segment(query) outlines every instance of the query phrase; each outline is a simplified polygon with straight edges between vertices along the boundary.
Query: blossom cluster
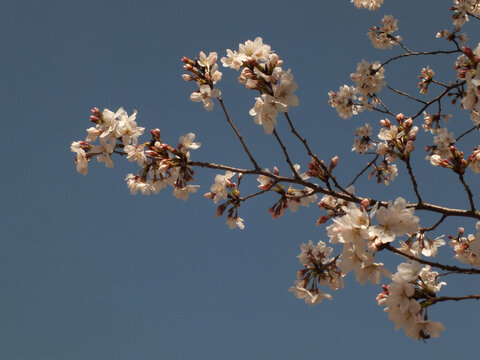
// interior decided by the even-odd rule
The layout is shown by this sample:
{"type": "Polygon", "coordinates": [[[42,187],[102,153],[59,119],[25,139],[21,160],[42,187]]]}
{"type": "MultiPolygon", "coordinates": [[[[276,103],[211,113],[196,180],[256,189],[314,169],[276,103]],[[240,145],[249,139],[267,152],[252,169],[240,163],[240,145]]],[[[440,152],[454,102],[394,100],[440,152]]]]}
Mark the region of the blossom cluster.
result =
{"type": "Polygon", "coordinates": [[[392,160],[398,157],[402,159],[402,160],[408,158],[410,153],[415,149],[414,145],[414,141],[419,130],[417,126],[414,126],[412,118],[405,118],[404,114],[401,113],[396,116],[397,125],[393,125],[387,118],[380,121],[382,128],[378,135],[379,139],[385,141],[377,145],[377,153],[383,156],[387,156],[392,160]]]}
{"type": "Polygon", "coordinates": [[[181,61],[185,63],[184,69],[190,72],[190,74],[183,74],[182,77],[185,81],[195,81],[199,87],[199,89],[190,95],[190,99],[194,102],[202,102],[206,111],[213,111],[214,105],[212,98],[219,98],[222,92],[218,89],[212,86],[222,79],[222,74],[218,69],[218,65],[216,64],[217,58],[217,52],[210,52],[208,56],[202,51],[201,51],[198,58],[192,60],[184,56],[181,61]]]}
{"type": "Polygon", "coordinates": [[[357,71],[350,75],[351,80],[355,82],[356,86],[350,86],[344,85],[340,87],[337,93],[331,91],[328,93],[329,97],[329,105],[337,110],[340,117],[347,119],[366,109],[372,110],[378,103],[376,93],[380,92],[384,84],[385,70],[378,61],[373,63],[364,60],[357,65],[357,71]]]}
{"type": "Polygon", "coordinates": [[[458,174],[463,174],[468,166],[471,170],[476,173],[480,173],[480,144],[478,147],[474,147],[472,152],[470,156],[465,159],[464,151],[460,151],[454,146],[450,146],[448,156],[444,156],[436,154],[430,156],[430,161],[433,166],[439,166],[450,169],[458,174]]]}
{"type": "Polygon", "coordinates": [[[211,187],[209,192],[204,194],[205,197],[213,200],[216,205],[221,199],[229,199],[217,207],[217,217],[221,216],[228,208],[227,223],[230,229],[238,228],[243,230],[244,226],[243,219],[238,216],[238,209],[241,203],[240,200],[239,184],[241,179],[241,173],[238,177],[238,184],[232,181],[232,179],[236,174],[231,171],[226,171],[224,175],[217,174],[215,178],[215,182],[211,187]]]}
{"type": "Polygon", "coordinates": [[[471,111],[470,117],[476,126],[480,125],[480,96],[479,92],[480,86],[480,43],[473,51],[467,46],[463,47],[463,53],[458,58],[455,64],[455,68],[457,71],[458,78],[465,81],[467,86],[467,89],[462,97],[461,102],[463,108],[471,111]]]}
{"type": "Polygon", "coordinates": [[[124,148],[132,148],[138,145],[138,137],[143,134],[144,128],[138,127],[135,120],[137,112],[135,111],[129,116],[123,108],[119,108],[115,113],[107,109],[102,112],[96,107],[91,110],[90,121],[97,125],[87,129],[87,136],[85,141],[79,141],[71,143],[71,151],[77,154],[75,159],[77,171],[83,175],[88,174],[88,163],[93,157],[97,157],[97,162],[104,162],[106,167],[113,168],[114,164],[111,156],[115,149],[124,148]],[[96,145],[89,144],[96,141],[98,138],[100,144],[96,145]]]}
{"type": "Polygon", "coordinates": [[[464,263],[475,266],[480,266],[480,222],[477,222],[476,227],[478,231],[477,235],[470,234],[466,237],[462,237],[464,229],[460,227],[459,235],[451,240],[450,245],[453,249],[455,253],[455,258],[464,263]]]}
{"type": "Polygon", "coordinates": [[[279,111],[285,113],[289,111],[290,106],[298,106],[299,102],[297,97],[294,93],[298,87],[290,70],[286,71],[282,69],[283,60],[280,59],[278,55],[274,53],[269,45],[263,43],[262,38],[258,37],[253,41],[249,40],[243,44],[239,44],[238,52],[227,49],[227,56],[221,59],[223,65],[238,71],[241,70],[241,74],[237,80],[247,88],[260,92],[261,96],[256,98],[255,106],[249,112],[254,118],[255,123],[263,126],[265,133],[272,134],[277,123],[276,118],[279,111]]]}
{"type": "Polygon", "coordinates": [[[299,261],[305,268],[299,271],[298,270],[296,283],[288,290],[294,293],[295,297],[302,299],[309,305],[315,305],[323,301],[323,299],[332,299],[331,295],[320,290],[318,286],[328,286],[333,290],[337,290],[344,286],[341,272],[336,263],[337,258],[329,258],[333,251],[332,247],[326,246],[325,242],[319,241],[315,246],[311,240],[306,244],[301,244],[301,252],[298,256],[299,261]]]}
{"type": "Polygon", "coordinates": [[[136,126],[136,110],[130,117],[122,107],[114,113],[106,108],[102,112],[97,108],[93,108],[90,120],[97,125],[88,129],[85,141],[79,141],[71,143],[71,151],[77,154],[75,160],[78,173],[86,175],[88,171],[88,163],[95,156],[99,162],[104,162],[106,167],[113,168],[114,164],[110,156],[114,153],[126,156],[128,161],[137,163],[141,168],[137,175],[129,174],[124,178],[130,191],[134,196],[139,191],[143,194],[157,193],[167,185],[174,187],[173,195],[185,201],[189,194],[197,191],[198,186],[187,184],[193,181],[193,170],[184,164],[190,159],[189,149],[197,149],[202,144],[194,142],[195,136],[192,132],[180,137],[178,147],[174,148],[162,142],[159,129],[151,130],[152,139],[146,143],[138,144],[138,137],[143,134],[144,128],[136,126]],[[100,144],[92,145],[98,138],[100,144]]]}
{"type": "Polygon", "coordinates": [[[433,79],[435,73],[428,65],[427,68],[423,68],[421,72],[421,75],[417,77],[422,80],[418,83],[418,88],[420,88],[420,93],[424,94],[424,95],[428,94],[428,88],[433,79]]]}
{"type": "Polygon", "coordinates": [[[464,24],[469,21],[468,13],[475,16],[480,15],[480,1],[476,0],[454,0],[454,5],[451,9],[455,13],[451,16],[454,26],[458,29],[464,25],[464,24]]]}
{"type": "Polygon", "coordinates": [[[394,19],[393,15],[385,15],[382,20],[382,26],[376,26],[371,28],[367,34],[371,41],[374,47],[380,49],[391,49],[393,45],[398,45],[402,38],[399,36],[391,36],[392,33],[398,30],[398,20],[394,19]]]}
{"type": "MultiPolygon", "coordinates": [[[[420,232],[419,218],[414,215],[414,209],[407,207],[406,201],[402,198],[397,198],[394,203],[390,201],[386,207],[374,206],[367,212],[368,202],[362,203],[360,207],[353,203],[342,201],[326,194],[318,205],[329,212],[328,217],[332,218],[333,223],[326,228],[331,244],[339,244],[343,245],[341,256],[332,261],[324,259],[323,263],[328,263],[334,265],[335,272],[334,283],[339,285],[330,286],[331,275],[325,275],[331,290],[337,290],[343,282],[339,280],[353,270],[357,281],[362,285],[366,283],[379,284],[382,276],[390,276],[388,270],[383,267],[383,263],[376,262],[375,253],[385,244],[392,243],[397,237],[420,232]],[[378,224],[373,224],[374,216],[378,224]]],[[[299,288],[304,288],[308,282],[301,282],[297,281],[295,286],[299,292],[299,288]]],[[[303,265],[310,268],[305,259],[310,259],[301,254],[300,259],[303,265]]],[[[310,293],[317,294],[315,287],[309,289],[310,293]]],[[[302,245],[302,250],[310,248],[306,245],[302,245]]],[[[322,271],[327,270],[320,266],[322,271]]],[[[305,274],[302,273],[301,280],[305,274]]],[[[348,190],[353,192],[353,188],[348,190]]]]}
{"type": "Polygon", "coordinates": [[[442,286],[447,284],[444,282],[438,282],[438,278],[439,274],[431,269],[429,265],[422,268],[418,262],[411,263],[401,263],[397,269],[397,273],[392,276],[392,282],[387,286],[383,286],[384,291],[377,296],[378,306],[384,306],[390,320],[395,323],[395,331],[403,327],[406,335],[416,340],[421,339],[427,339],[431,337],[439,337],[441,331],[445,330],[445,326],[441,322],[437,322],[428,320],[427,309],[429,305],[429,300],[433,299],[442,286]]]}

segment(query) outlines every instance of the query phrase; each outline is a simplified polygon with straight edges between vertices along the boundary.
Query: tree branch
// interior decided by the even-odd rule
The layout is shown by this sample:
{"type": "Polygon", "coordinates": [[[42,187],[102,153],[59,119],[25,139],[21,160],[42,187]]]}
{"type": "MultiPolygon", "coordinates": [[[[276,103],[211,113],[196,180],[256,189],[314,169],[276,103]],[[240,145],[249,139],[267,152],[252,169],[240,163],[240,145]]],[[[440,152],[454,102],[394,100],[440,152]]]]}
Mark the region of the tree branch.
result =
{"type": "Polygon", "coordinates": [[[408,258],[417,262],[444,270],[456,273],[469,274],[480,274],[480,269],[470,268],[463,268],[455,266],[446,265],[435,262],[430,261],[415,257],[415,256],[405,253],[395,248],[387,243],[382,246],[379,250],[386,249],[394,253],[408,258]]]}

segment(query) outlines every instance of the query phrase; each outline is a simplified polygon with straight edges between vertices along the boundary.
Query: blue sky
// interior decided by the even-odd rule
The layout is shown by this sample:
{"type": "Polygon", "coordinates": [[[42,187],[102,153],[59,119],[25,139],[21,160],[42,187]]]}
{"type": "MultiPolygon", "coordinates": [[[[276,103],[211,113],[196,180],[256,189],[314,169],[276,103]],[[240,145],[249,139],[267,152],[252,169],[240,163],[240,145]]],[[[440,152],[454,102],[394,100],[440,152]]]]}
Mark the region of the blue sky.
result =
{"type": "MultiPolygon", "coordinates": [[[[218,103],[210,114],[188,99],[195,86],[182,80],[181,56],[195,57],[200,50],[218,52],[220,57],[243,41],[260,36],[278,53],[297,80],[300,105],[289,114],[320,157],[327,160],[339,154],[338,179],[349,179],[369,160],[350,152],[355,127],[380,121],[378,114],[366,113],[345,122],[328,105],[328,92],[346,83],[360,60],[384,60],[399,50],[388,52],[373,49],[365,33],[387,13],[399,18],[399,33],[412,49],[448,49],[446,42],[434,38],[437,31],[451,27],[449,1],[388,1],[375,13],[357,10],[348,0],[323,2],[317,1],[236,2],[214,1],[21,1],[5,0],[0,15],[0,35],[4,49],[0,61],[0,115],[3,121],[1,162],[4,166],[1,189],[0,244],[0,359],[265,359],[370,358],[471,358],[479,353],[475,341],[479,320],[478,303],[442,304],[433,308],[429,318],[443,322],[447,328],[440,339],[434,339],[425,344],[408,339],[401,330],[397,332],[375,300],[381,286],[359,286],[349,275],[345,288],[333,294],[334,300],[311,308],[288,292],[300,267],[297,258],[301,242],[327,240],[324,228],[313,226],[321,213],[315,206],[272,220],[267,210],[277,200],[273,195],[253,200],[240,208],[246,229],[229,231],[224,218],[215,219],[215,206],[201,195],[210,188],[216,173],[199,169],[195,179],[202,189],[185,203],[173,198],[168,188],[155,196],[131,196],[123,180],[127,173],[136,171],[136,165],[117,159],[113,171],[93,162],[86,178],[76,173],[70,143],[84,138],[91,107],[136,110],[139,126],[161,129],[164,141],[175,145],[179,136],[193,131],[203,146],[191,154],[193,159],[249,167],[248,160],[222,116],[218,103]]],[[[228,109],[262,167],[277,167],[288,172],[276,143],[254,124],[247,111],[253,106],[255,94],[236,83],[237,73],[223,68],[223,80],[218,84],[228,109]]],[[[465,196],[453,176],[426,163],[420,146],[414,166],[422,183],[421,190],[429,201],[453,207],[467,206],[465,196]]],[[[411,59],[386,69],[386,81],[402,89],[414,92],[420,68],[430,64],[444,81],[454,80],[453,56],[411,59]]],[[[411,201],[416,200],[403,171],[398,180],[387,189],[365,179],[359,182],[356,193],[389,200],[401,195],[411,201]]],[[[444,295],[479,293],[477,280],[449,278],[444,295]]],[[[279,132],[303,169],[309,161],[296,141],[290,138],[286,124],[279,124],[279,132]]],[[[395,111],[408,113],[416,110],[407,101],[386,95],[395,111]]],[[[467,113],[450,109],[459,119],[450,129],[459,132],[471,125],[467,113]]],[[[475,222],[450,222],[441,231],[453,233],[460,224],[472,234],[475,222]]],[[[472,48],[478,43],[475,23],[466,26],[472,48]]],[[[384,255],[381,259],[394,271],[398,259],[384,255]]],[[[257,186],[255,178],[243,178],[244,186],[252,190],[257,186]]],[[[478,189],[478,178],[467,176],[473,190],[478,189]]],[[[446,247],[440,259],[451,261],[452,254],[446,247]]],[[[479,144],[476,134],[465,149],[479,144]]]]}

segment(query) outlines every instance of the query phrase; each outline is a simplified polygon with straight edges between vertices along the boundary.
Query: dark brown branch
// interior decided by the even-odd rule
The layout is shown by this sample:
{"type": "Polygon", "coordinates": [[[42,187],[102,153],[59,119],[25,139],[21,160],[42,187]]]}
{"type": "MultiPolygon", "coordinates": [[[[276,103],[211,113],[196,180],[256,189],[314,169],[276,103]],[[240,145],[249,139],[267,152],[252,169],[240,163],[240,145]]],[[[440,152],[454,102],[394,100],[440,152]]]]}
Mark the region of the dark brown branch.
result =
{"type": "Polygon", "coordinates": [[[472,12],[467,12],[468,15],[476,19],[476,20],[480,20],[480,17],[471,13],[472,12]]]}
{"type": "Polygon", "coordinates": [[[381,249],[386,249],[394,253],[408,258],[417,262],[447,271],[458,273],[467,274],[480,274],[480,269],[470,268],[463,268],[455,266],[446,265],[418,258],[416,256],[405,253],[395,248],[389,244],[384,244],[381,249]]]}
{"type": "Polygon", "coordinates": [[[434,304],[438,302],[451,301],[471,300],[480,300],[480,295],[466,295],[468,296],[454,297],[443,296],[441,297],[434,297],[424,301],[422,303],[427,303],[429,306],[434,304]]]}
{"type": "MultiPolygon", "coordinates": [[[[312,189],[315,193],[319,193],[331,196],[359,204],[366,199],[355,195],[324,188],[318,185],[302,179],[300,178],[293,178],[276,175],[261,169],[244,169],[212,163],[193,161],[189,161],[184,164],[187,166],[195,166],[205,168],[234,171],[232,172],[242,173],[246,175],[250,174],[263,175],[272,179],[277,182],[283,182],[302,185],[303,186],[312,189]]],[[[441,214],[447,216],[453,216],[473,218],[479,220],[480,220],[480,211],[476,210],[475,211],[469,210],[449,208],[427,203],[419,203],[415,204],[407,204],[407,208],[413,208],[417,210],[423,210],[441,214]]],[[[369,199],[373,206],[376,202],[381,206],[388,206],[388,202],[373,199],[369,199]]]]}
{"type": "Polygon", "coordinates": [[[429,55],[445,54],[449,54],[461,52],[461,50],[455,49],[457,50],[453,50],[443,51],[445,50],[431,51],[411,52],[412,51],[391,58],[382,64],[381,63],[381,67],[383,67],[391,62],[392,62],[401,58],[412,56],[429,55]]]}

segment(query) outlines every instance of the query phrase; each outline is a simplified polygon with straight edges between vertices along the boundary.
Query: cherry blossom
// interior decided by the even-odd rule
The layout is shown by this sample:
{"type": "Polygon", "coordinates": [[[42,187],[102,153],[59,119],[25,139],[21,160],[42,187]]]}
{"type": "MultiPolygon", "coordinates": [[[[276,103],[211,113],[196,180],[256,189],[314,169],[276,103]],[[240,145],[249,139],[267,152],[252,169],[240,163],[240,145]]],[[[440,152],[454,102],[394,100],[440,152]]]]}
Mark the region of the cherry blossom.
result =
{"type": "MultiPolygon", "coordinates": [[[[460,47],[459,42],[467,42],[467,36],[458,32],[469,18],[480,16],[480,0],[454,0],[452,19],[456,29],[439,31],[437,37],[448,41],[453,50],[427,51],[411,51],[394,32],[398,30],[398,21],[391,15],[384,15],[381,26],[372,27],[368,35],[376,48],[389,49],[396,45],[401,53],[381,63],[362,60],[350,77],[354,85],[342,85],[337,92],[329,91],[329,105],[335,109],[341,118],[347,119],[368,109],[375,122],[355,128],[353,151],[367,159],[358,171],[355,163],[347,167],[335,152],[327,162],[314,152],[309,141],[295,128],[291,107],[300,104],[295,93],[298,87],[291,71],[282,69],[284,62],[260,36],[239,44],[237,51],[228,50],[221,60],[223,66],[239,71],[238,81],[248,89],[255,91],[253,108],[249,110],[255,124],[260,125],[276,144],[283,163],[274,167],[272,172],[260,166],[253,146],[242,135],[232,119],[216,85],[223,78],[217,64],[217,52],[201,52],[192,60],[183,56],[184,81],[195,82],[198,89],[189,96],[192,101],[201,102],[208,112],[214,109],[214,97],[220,102],[227,122],[234,132],[250,163],[242,167],[192,160],[190,152],[201,147],[192,132],[180,137],[177,146],[167,145],[159,129],[151,129],[149,139],[139,142],[146,129],[137,125],[135,109],[130,116],[121,106],[116,112],[92,108],[90,120],[95,125],[88,128],[85,140],[71,142],[70,149],[75,155],[76,171],[83,175],[87,174],[89,161],[95,157],[107,167],[113,168],[113,156],[124,157],[138,169],[126,174],[125,181],[131,194],[156,194],[166,187],[172,187],[174,197],[185,201],[200,188],[194,184],[195,168],[216,170],[214,182],[205,196],[216,204],[216,217],[226,215],[226,225],[231,229],[244,229],[244,219],[238,215],[244,203],[267,193],[275,198],[273,206],[265,207],[275,219],[306,206],[320,212],[315,224],[324,226],[331,246],[322,241],[301,244],[298,259],[302,267],[289,291],[312,306],[332,297],[323,287],[335,291],[343,287],[345,276],[353,276],[360,285],[370,284],[377,285],[386,280],[377,299],[396,329],[403,328],[407,336],[417,340],[438,337],[445,328],[441,322],[429,320],[431,306],[441,301],[479,299],[480,295],[452,297],[436,295],[446,284],[444,277],[451,274],[474,274],[480,271],[476,268],[462,268],[432,261],[446,241],[446,235],[450,240],[451,254],[457,260],[474,267],[480,267],[480,221],[476,225],[478,233],[465,236],[461,227],[456,236],[439,234],[440,225],[448,218],[480,220],[473,188],[465,174],[468,166],[472,171],[471,176],[480,173],[480,145],[469,152],[462,145],[463,137],[476,133],[480,120],[480,44],[473,50],[468,46],[460,47]],[[431,165],[451,170],[459,180],[466,204],[463,209],[454,209],[431,203],[422,193],[415,167],[410,161],[417,154],[418,136],[428,136],[425,148],[431,165]],[[429,66],[423,67],[418,77],[418,66],[415,71],[421,95],[409,94],[385,84],[385,70],[391,63],[412,56],[437,55],[453,54],[452,62],[456,71],[451,82],[441,80],[429,66]],[[376,178],[377,183],[387,185],[401,174],[405,182],[411,182],[415,200],[410,204],[402,197],[387,201],[374,192],[356,194],[354,185],[360,177],[376,178]],[[447,97],[452,105],[467,111],[475,127],[465,130],[456,139],[444,124],[454,116],[443,112],[447,97]],[[410,116],[393,112],[393,106],[380,93],[384,89],[418,104],[417,111],[406,108],[410,116]],[[401,262],[393,276],[384,262],[391,259],[381,256],[388,252],[401,257],[401,262]],[[303,157],[292,156],[289,142],[282,140],[289,134],[304,150],[303,157]],[[439,220],[423,219],[424,227],[420,227],[420,220],[415,214],[416,210],[437,215],[439,220]],[[243,185],[243,177],[257,180],[258,186],[243,185]],[[340,177],[342,165],[347,173],[352,173],[352,181],[340,177]],[[308,170],[303,174],[295,161],[308,163],[308,170]],[[425,131],[419,134],[418,118],[422,124],[425,131]],[[309,205],[318,201],[319,193],[322,197],[316,208],[309,205]],[[378,139],[371,138],[375,126],[378,139]]],[[[379,9],[384,0],[351,0],[357,8],[379,9]]]]}
{"type": "Polygon", "coordinates": [[[221,95],[221,91],[218,89],[213,89],[208,85],[201,85],[199,90],[191,94],[190,99],[194,102],[203,102],[203,105],[206,111],[212,111],[214,107],[214,104],[211,98],[217,98],[221,95]]]}

